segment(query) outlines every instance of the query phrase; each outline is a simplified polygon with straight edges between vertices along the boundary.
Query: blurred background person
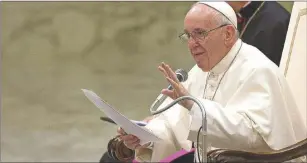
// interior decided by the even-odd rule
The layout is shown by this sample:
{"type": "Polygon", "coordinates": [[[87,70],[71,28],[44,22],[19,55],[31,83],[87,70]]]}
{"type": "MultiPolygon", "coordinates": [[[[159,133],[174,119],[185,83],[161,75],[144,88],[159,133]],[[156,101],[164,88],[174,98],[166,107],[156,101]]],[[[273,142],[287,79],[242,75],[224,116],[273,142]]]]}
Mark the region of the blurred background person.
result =
{"type": "Polygon", "coordinates": [[[290,18],[290,14],[282,5],[275,1],[266,2],[264,1],[227,1],[230,6],[234,9],[237,14],[238,20],[238,29],[240,32],[240,36],[243,41],[249,44],[254,46],[260,50],[272,61],[279,66],[283,49],[286,36],[288,28],[290,18]]]}

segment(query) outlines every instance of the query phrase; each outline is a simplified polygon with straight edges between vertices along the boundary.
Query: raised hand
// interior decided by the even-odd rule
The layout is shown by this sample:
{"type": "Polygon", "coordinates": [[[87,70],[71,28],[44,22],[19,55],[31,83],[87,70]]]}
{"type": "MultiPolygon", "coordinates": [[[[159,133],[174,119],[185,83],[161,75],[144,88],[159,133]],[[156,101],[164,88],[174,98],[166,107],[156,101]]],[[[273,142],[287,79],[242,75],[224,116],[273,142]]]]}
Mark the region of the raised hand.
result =
{"type": "MultiPolygon", "coordinates": [[[[183,96],[188,96],[189,94],[189,93],[179,81],[177,78],[176,73],[172,70],[170,66],[162,62],[162,63],[158,68],[164,75],[167,81],[170,83],[173,88],[172,90],[164,89],[163,89],[161,93],[168,96],[173,99],[175,100],[176,99],[183,96]]],[[[190,100],[184,100],[179,103],[180,104],[184,107],[190,110],[192,107],[194,102],[190,100]]]]}

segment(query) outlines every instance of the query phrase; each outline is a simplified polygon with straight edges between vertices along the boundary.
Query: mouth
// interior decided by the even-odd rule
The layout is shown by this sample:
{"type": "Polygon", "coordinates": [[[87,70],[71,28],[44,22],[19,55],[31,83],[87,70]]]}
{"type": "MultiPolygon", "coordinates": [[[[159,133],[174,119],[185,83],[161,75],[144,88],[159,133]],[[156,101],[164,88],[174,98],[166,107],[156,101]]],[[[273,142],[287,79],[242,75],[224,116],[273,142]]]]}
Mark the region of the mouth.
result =
{"type": "Polygon", "coordinates": [[[199,52],[201,53],[195,53],[192,55],[197,56],[203,55],[203,52],[199,52]]]}

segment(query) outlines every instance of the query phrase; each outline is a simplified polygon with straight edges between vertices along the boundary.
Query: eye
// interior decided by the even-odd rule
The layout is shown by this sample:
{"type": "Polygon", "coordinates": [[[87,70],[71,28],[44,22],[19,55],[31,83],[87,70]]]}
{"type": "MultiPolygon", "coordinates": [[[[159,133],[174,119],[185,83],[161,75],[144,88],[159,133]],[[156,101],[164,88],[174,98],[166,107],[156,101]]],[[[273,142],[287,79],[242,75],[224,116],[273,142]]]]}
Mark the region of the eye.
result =
{"type": "Polygon", "coordinates": [[[202,31],[200,35],[205,36],[209,35],[208,34],[208,32],[206,31],[202,31]]]}
{"type": "Polygon", "coordinates": [[[198,38],[203,38],[201,37],[206,36],[206,31],[202,30],[198,31],[194,31],[193,34],[198,38]]]}
{"type": "Polygon", "coordinates": [[[205,32],[203,31],[196,31],[195,34],[197,35],[201,35],[205,32]]]}

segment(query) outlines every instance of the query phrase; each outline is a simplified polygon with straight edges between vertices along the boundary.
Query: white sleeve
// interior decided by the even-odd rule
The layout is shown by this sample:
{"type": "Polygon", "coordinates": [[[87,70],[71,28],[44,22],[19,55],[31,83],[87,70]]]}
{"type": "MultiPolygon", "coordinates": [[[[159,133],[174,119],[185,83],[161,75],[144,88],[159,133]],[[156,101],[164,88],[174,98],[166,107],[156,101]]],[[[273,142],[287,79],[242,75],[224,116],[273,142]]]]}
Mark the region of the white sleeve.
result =
{"type": "Polygon", "coordinates": [[[157,142],[153,142],[152,146],[151,146],[147,148],[143,148],[139,150],[136,150],[135,156],[138,161],[143,162],[157,162],[170,155],[176,152],[176,148],[174,142],[175,140],[173,139],[171,127],[170,129],[167,122],[167,119],[162,115],[151,120],[145,127],[157,136],[162,140],[157,142]]]}
{"type": "MultiPolygon", "coordinates": [[[[273,80],[270,76],[261,71],[253,71],[250,75],[240,87],[224,107],[220,104],[216,102],[200,98],[198,98],[206,109],[208,142],[214,147],[219,148],[244,149],[250,149],[265,145],[264,138],[270,137],[273,121],[272,123],[272,118],[278,114],[273,115],[273,109],[278,107],[273,105],[281,102],[279,95],[273,95],[274,89],[279,90],[278,81],[273,80]]],[[[190,128],[190,132],[193,136],[197,133],[202,124],[202,115],[200,109],[195,102],[190,112],[192,119],[190,128]]]]}
{"type": "MultiPolygon", "coordinates": [[[[253,142],[260,141],[258,140],[262,138],[258,134],[256,130],[253,129],[252,121],[246,114],[230,111],[223,107],[217,103],[208,100],[200,99],[203,103],[206,110],[207,124],[207,128],[208,140],[213,147],[220,148],[230,148],[234,149],[236,148],[240,149],[244,148],[246,149],[251,148],[253,142]],[[234,145],[238,145],[237,147],[234,145]]],[[[195,103],[190,112],[192,119],[191,129],[196,135],[202,123],[202,115],[200,109],[195,103]]]]}

